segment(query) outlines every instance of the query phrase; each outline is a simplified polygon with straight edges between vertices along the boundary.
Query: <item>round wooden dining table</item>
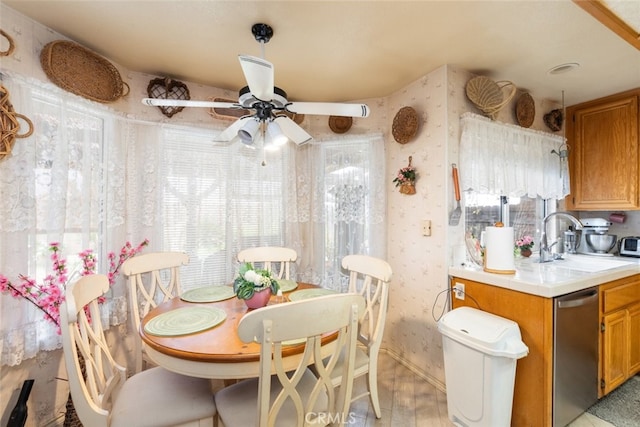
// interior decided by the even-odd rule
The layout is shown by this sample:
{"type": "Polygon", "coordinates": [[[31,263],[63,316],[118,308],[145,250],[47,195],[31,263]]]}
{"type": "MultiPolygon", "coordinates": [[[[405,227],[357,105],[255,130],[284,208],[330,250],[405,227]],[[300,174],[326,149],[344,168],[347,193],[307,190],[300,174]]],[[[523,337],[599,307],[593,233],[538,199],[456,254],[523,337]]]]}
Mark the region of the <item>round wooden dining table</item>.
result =
{"type": "MultiPolygon", "coordinates": [[[[240,320],[249,310],[244,301],[234,296],[222,301],[203,303],[188,302],[176,297],[155,307],[142,319],[139,332],[143,341],[147,355],[159,366],[174,372],[194,377],[216,379],[238,379],[259,377],[260,344],[255,342],[245,343],[238,337],[237,330],[240,320]],[[223,322],[212,328],[200,332],[175,336],[161,336],[146,332],[145,327],[154,317],[183,307],[192,307],[194,304],[220,308],[226,312],[226,317],[223,322]]],[[[293,344],[284,349],[285,363],[295,367],[304,349],[304,344],[293,344]]],[[[323,353],[329,353],[337,333],[327,335],[322,341],[323,353]]],[[[319,287],[310,284],[298,283],[297,290],[319,287]]],[[[270,305],[275,303],[275,296],[271,296],[270,305]]],[[[284,299],[288,302],[288,293],[284,293],[284,299]]],[[[313,321],[313,319],[299,319],[303,321],[313,321]]]]}

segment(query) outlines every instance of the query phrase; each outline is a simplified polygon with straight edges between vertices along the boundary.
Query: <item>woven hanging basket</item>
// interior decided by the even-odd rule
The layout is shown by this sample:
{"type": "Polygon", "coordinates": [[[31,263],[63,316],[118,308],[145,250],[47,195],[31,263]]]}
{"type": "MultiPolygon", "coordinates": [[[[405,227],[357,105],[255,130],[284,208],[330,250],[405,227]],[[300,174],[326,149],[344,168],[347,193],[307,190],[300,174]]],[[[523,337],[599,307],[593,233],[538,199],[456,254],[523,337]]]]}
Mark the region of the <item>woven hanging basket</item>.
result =
{"type": "Polygon", "coordinates": [[[495,82],[487,77],[483,76],[478,76],[469,80],[466,85],[466,94],[469,99],[476,107],[494,121],[499,111],[511,101],[515,95],[516,91],[515,85],[509,81],[501,81],[495,82]],[[509,92],[505,98],[503,93],[503,89],[509,89],[509,92]]]}
{"type": "Polygon", "coordinates": [[[392,125],[392,133],[395,140],[400,144],[404,144],[410,141],[416,134],[418,127],[418,116],[415,110],[411,107],[406,106],[401,108],[395,116],[392,125]]]}
{"type": "Polygon", "coordinates": [[[0,85],[0,160],[10,155],[14,145],[16,138],[25,138],[30,136],[33,132],[33,124],[29,118],[21,114],[16,113],[9,99],[9,92],[4,86],[0,85]],[[19,134],[21,126],[19,119],[26,123],[29,127],[21,134],[19,134]]]}
{"type": "Polygon", "coordinates": [[[94,101],[104,103],[113,102],[129,94],[129,86],[123,82],[117,69],[106,59],[76,43],[64,40],[52,41],[43,47],[40,57],[41,66],[48,77],[53,83],[67,91],[94,101]]]}
{"type": "Polygon", "coordinates": [[[562,129],[563,121],[563,113],[561,109],[554,109],[548,113],[543,116],[544,123],[546,124],[548,128],[554,132],[560,131],[562,129]]]}
{"type": "Polygon", "coordinates": [[[516,106],[516,116],[518,124],[523,127],[528,128],[532,125],[535,117],[535,104],[533,99],[529,93],[523,93],[518,99],[516,106]]]}
{"type": "Polygon", "coordinates": [[[351,128],[353,120],[352,117],[342,116],[330,116],[328,122],[330,128],[334,133],[339,134],[345,133],[351,128]]]}
{"type": "Polygon", "coordinates": [[[7,50],[3,51],[0,51],[0,56],[8,56],[12,54],[15,48],[15,45],[13,39],[4,31],[0,29],[0,35],[2,35],[8,42],[8,46],[7,50]]]}

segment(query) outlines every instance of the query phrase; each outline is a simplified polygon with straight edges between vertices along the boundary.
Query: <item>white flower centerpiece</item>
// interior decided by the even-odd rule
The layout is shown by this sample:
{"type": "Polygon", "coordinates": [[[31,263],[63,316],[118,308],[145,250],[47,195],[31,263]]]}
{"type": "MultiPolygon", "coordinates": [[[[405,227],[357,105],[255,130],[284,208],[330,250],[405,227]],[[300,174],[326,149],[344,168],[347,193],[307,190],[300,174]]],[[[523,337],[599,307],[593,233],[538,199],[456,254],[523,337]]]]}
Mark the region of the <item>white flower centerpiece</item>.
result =
{"type": "Polygon", "coordinates": [[[249,263],[242,263],[239,269],[239,273],[234,281],[233,286],[234,291],[237,297],[245,301],[250,308],[256,308],[266,305],[272,293],[277,294],[279,287],[277,280],[272,277],[270,271],[263,269],[256,269],[249,263]],[[268,290],[271,292],[261,292],[268,290]]]}

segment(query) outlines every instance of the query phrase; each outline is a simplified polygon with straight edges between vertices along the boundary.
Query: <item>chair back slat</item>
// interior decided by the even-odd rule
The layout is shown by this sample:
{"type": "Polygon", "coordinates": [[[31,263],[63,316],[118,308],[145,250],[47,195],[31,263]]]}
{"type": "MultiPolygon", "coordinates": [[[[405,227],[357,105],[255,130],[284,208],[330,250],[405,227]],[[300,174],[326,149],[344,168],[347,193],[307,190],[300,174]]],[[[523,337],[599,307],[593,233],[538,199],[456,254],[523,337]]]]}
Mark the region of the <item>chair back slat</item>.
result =
{"type": "Polygon", "coordinates": [[[249,262],[257,268],[262,268],[266,270],[271,271],[273,276],[279,279],[284,279],[289,280],[291,275],[291,264],[297,260],[297,255],[296,251],[290,248],[270,246],[268,247],[257,247],[245,249],[239,252],[237,258],[240,263],[249,262]]]}
{"type": "Polygon", "coordinates": [[[338,294],[270,306],[250,312],[241,319],[238,328],[238,335],[245,342],[258,341],[261,345],[258,410],[259,427],[276,425],[280,412],[292,407],[297,421],[295,425],[303,426],[314,424],[315,417],[346,420],[351,400],[359,315],[365,309],[365,300],[360,294],[338,294]],[[333,371],[343,351],[346,355],[341,384],[337,395],[331,380],[333,371]],[[288,352],[289,345],[304,345],[304,351],[294,359],[288,352]],[[327,333],[337,332],[337,338],[331,343],[322,345],[327,333]],[[308,383],[309,365],[313,366],[317,374],[312,385],[308,383]],[[281,389],[274,398],[271,390],[275,381],[281,385],[281,389]]]}
{"type": "Polygon", "coordinates": [[[104,275],[90,275],[82,277],[68,287],[65,296],[65,300],[60,309],[60,320],[65,362],[67,368],[70,388],[76,411],[82,420],[92,420],[92,425],[106,427],[111,406],[126,378],[126,369],[117,363],[111,355],[103,330],[98,302],[98,298],[109,290],[108,278],[104,275]]]}
{"type": "Polygon", "coordinates": [[[138,332],[142,318],[161,303],[181,294],[182,290],[180,278],[180,267],[189,264],[189,258],[186,253],[178,252],[156,252],[138,255],[125,261],[122,267],[122,271],[129,279],[128,293],[129,297],[136,356],[135,367],[135,373],[142,371],[144,356],[144,348],[138,332]]]}
{"type": "Polygon", "coordinates": [[[348,255],[343,258],[342,267],[349,271],[349,282],[348,291],[362,295],[366,301],[365,312],[360,322],[358,339],[369,348],[379,349],[382,340],[388,304],[389,288],[392,272],[390,265],[384,260],[365,255],[348,255]]]}

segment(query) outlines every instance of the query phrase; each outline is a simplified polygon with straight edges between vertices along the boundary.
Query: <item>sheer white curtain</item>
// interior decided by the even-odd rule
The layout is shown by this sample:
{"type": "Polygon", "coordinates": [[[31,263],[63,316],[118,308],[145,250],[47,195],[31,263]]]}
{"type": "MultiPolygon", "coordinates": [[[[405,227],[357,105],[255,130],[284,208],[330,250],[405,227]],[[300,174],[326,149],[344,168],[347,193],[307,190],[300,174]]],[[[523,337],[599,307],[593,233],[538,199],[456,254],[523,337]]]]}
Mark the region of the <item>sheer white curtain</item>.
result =
{"type": "MultiPolygon", "coordinates": [[[[106,107],[101,110],[91,103],[64,92],[48,84],[4,73],[3,82],[17,111],[33,120],[34,134],[28,138],[17,140],[11,156],[0,162],[0,272],[16,284],[21,274],[41,280],[52,271],[48,248],[50,242],[59,242],[71,276],[74,268],[81,266],[76,254],[85,249],[93,249],[103,263],[100,271],[106,272],[106,251],[119,250],[124,230],[124,157],[127,147],[117,134],[117,119],[106,107]]],[[[13,365],[26,358],[32,357],[41,349],[52,349],[60,347],[59,338],[51,324],[44,321],[42,313],[24,300],[2,295],[0,299],[0,339],[1,363],[13,365]]],[[[115,299],[105,306],[104,314],[107,321],[118,322],[127,317],[121,289],[115,289],[115,299]]]]}
{"type": "Polygon", "coordinates": [[[290,195],[286,208],[287,220],[298,224],[298,242],[304,249],[298,262],[299,280],[319,284],[328,288],[343,289],[346,283],[340,260],[347,254],[365,254],[381,257],[386,256],[386,219],[384,141],[381,134],[369,135],[336,137],[306,145],[297,151],[295,173],[289,177],[290,195]]]}
{"type": "Polygon", "coordinates": [[[534,198],[538,196],[544,199],[561,199],[569,193],[568,168],[566,158],[562,158],[558,155],[563,149],[565,138],[552,134],[494,121],[472,113],[464,113],[461,118],[460,170],[461,186],[463,190],[472,190],[481,194],[498,195],[513,197],[527,196],[534,198]]]}

